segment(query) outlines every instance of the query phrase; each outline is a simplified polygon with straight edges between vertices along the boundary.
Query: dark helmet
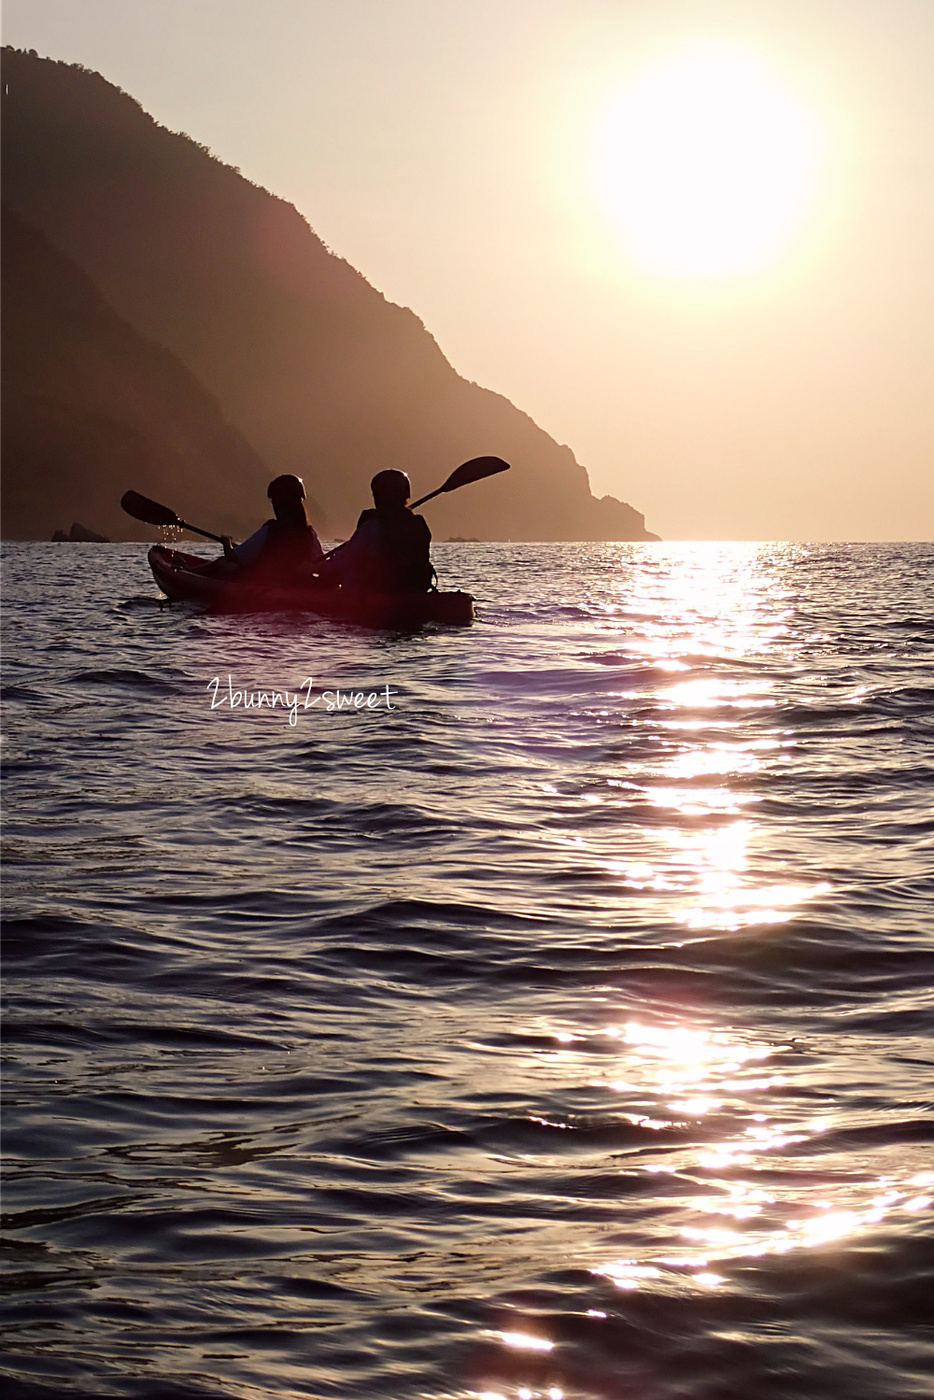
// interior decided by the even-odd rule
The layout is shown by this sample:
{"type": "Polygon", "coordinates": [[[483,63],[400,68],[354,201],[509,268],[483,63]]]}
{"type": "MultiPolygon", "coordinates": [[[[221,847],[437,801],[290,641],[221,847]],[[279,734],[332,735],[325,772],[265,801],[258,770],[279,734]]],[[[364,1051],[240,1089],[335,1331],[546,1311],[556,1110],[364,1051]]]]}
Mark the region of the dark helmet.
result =
{"type": "Polygon", "coordinates": [[[377,506],[382,504],[389,505],[404,505],[411,495],[410,481],[406,473],[395,469],[386,469],[376,474],[371,482],[371,489],[377,506]]]}
{"type": "Polygon", "coordinates": [[[302,479],[293,474],[283,474],[272,480],[267,488],[267,496],[272,501],[305,500],[305,489],[302,479]]]}

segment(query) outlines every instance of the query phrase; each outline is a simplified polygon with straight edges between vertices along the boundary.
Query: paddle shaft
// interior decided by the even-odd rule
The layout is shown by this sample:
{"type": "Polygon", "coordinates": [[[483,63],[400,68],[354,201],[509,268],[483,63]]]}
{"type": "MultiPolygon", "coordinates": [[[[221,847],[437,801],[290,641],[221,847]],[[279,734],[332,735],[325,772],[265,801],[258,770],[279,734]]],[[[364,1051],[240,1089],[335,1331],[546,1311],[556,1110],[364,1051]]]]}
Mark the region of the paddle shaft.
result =
{"type": "Polygon", "coordinates": [[[442,486],[412,503],[410,509],[415,509],[447,490],[446,486],[442,486]]]}
{"type": "Polygon", "coordinates": [[[179,519],[177,527],[202,536],[223,545],[224,541],[222,537],[216,534],[194,526],[184,521],[179,519]]]}

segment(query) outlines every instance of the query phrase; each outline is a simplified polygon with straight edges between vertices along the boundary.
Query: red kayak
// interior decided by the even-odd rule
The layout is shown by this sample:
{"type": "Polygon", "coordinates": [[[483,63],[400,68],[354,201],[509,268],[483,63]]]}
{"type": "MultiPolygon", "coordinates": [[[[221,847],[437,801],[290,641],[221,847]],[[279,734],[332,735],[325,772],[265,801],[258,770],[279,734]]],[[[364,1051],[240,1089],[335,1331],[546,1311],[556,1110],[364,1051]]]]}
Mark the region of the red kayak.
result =
{"type": "Polygon", "coordinates": [[[378,628],[419,626],[427,621],[459,625],[471,622],[474,616],[472,595],[465,592],[437,592],[387,594],[365,593],[318,587],[260,587],[231,579],[215,578],[201,572],[206,560],[156,544],[149,550],[148,559],[156,582],[170,601],[195,601],[220,612],[252,612],[297,611],[378,628]]]}

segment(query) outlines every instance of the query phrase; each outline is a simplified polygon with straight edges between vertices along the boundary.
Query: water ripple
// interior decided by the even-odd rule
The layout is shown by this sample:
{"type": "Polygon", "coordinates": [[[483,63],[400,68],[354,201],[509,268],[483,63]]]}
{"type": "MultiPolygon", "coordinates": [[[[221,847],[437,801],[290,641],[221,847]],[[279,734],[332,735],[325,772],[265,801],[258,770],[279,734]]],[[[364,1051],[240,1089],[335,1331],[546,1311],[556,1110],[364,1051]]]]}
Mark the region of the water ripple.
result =
{"type": "Polygon", "coordinates": [[[214,618],[159,605],[139,546],[74,547],[5,546],[5,988],[4,1393],[255,1400],[273,1394],[384,1400],[729,1400],[917,1400],[931,1388],[932,1142],[931,760],[934,630],[927,620],[933,551],[926,545],[443,545],[436,551],[444,583],[479,595],[474,628],[379,634],[305,618],[214,618]],[[395,708],[365,713],[210,709],[210,681],[230,675],[237,689],[391,690],[395,708]]]}

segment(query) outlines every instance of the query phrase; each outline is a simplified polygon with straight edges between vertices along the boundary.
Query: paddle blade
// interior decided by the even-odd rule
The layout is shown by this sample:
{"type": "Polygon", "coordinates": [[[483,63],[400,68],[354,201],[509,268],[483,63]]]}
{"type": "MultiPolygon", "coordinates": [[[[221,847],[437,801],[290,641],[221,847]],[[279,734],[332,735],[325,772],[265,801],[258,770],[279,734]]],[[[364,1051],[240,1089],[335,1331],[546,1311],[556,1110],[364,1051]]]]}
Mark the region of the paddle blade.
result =
{"type": "Polygon", "coordinates": [[[178,526],[182,523],[176,513],[167,507],[129,489],[121,499],[121,507],[127,514],[140,521],[157,526],[178,526]]]}
{"type": "Polygon", "coordinates": [[[495,456],[482,456],[470,460],[455,469],[440,489],[440,493],[448,492],[509,469],[510,464],[495,456]]]}

